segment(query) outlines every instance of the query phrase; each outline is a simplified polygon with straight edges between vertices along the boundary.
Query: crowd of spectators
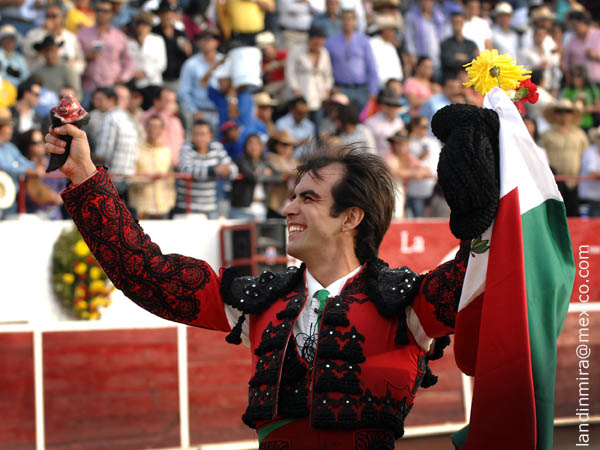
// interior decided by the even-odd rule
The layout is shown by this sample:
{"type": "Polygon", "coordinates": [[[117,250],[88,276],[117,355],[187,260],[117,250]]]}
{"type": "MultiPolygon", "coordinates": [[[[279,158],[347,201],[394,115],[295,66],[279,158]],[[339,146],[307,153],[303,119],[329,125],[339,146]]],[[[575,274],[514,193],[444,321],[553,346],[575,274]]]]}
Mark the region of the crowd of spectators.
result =
{"type": "MultiPolygon", "coordinates": [[[[599,9],[595,2],[524,0],[499,1],[455,0],[0,0],[0,168],[25,190],[26,210],[50,219],[62,218],[60,192],[66,180],[46,177],[42,137],[50,126],[49,111],[63,95],[74,95],[91,113],[86,129],[95,161],[108,167],[121,196],[139,219],[164,219],[194,214],[255,220],[280,217],[294,182],[294,170],[303,151],[316,142],[347,144],[381,155],[389,164],[398,186],[396,217],[444,217],[449,211],[436,184],[436,168],[441,146],[431,133],[430,121],[436,111],[452,102],[482,105],[482,96],[463,85],[467,78],[463,66],[484,50],[495,48],[514,57],[518,63],[532,70],[532,79],[539,87],[539,103],[528,105],[524,119],[535,141],[544,151],[557,178],[569,215],[600,215],[600,32],[595,23],[599,9]]],[[[0,212],[0,218],[16,213],[18,202],[0,212]]]]}

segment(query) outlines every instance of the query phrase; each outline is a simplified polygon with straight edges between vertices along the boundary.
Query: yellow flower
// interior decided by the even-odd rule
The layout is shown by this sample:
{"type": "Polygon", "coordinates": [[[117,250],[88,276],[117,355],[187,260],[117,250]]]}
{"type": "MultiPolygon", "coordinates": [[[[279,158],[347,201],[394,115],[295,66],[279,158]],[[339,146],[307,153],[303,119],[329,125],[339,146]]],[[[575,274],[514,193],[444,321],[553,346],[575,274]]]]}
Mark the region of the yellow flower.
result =
{"type": "Polygon", "coordinates": [[[493,88],[498,86],[505,91],[517,89],[519,87],[520,81],[529,78],[530,71],[526,70],[521,66],[516,64],[513,58],[508,54],[498,55],[497,49],[490,50],[484,50],[479,56],[469,63],[465,65],[470,81],[463,84],[468,87],[473,86],[476,91],[483,95],[487,94],[493,88]]]}
{"type": "Polygon", "coordinates": [[[92,320],[98,320],[100,317],[100,313],[98,311],[94,311],[89,314],[89,319],[92,320]]]}
{"type": "Polygon", "coordinates": [[[81,311],[80,316],[81,318],[85,319],[89,319],[90,317],[90,313],[87,311],[81,311]]]}
{"type": "Polygon", "coordinates": [[[74,295],[75,298],[81,298],[85,297],[86,293],[86,289],[85,287],[80,285],[75,288],[74,295]]]}
{"type": "Polygon", "coordinates": [[[66,273],[62,275],[62,281],[66,284],[70,285],[71,283],[72,285],[75,280],[75,276],[73,274],[69,273],[66,273]]]}
{"type": "Polygon", "coordinates": [[[91,282],[89,286],[90,293],[93,294],[97,294],[103,292],[105,288],[105,282],[101,280],[96,280],[92,282],[91,282]]]}
{"type": "Polygon", "coordinates": [[[90,302],[90,306],[95,309],[96,309],[101,306],[107,306],[107,303],[105,299],[101,297],[94,297],[90,302]]]}
{"type": "Polygon", "coordinates": [[[96,280],[100,278],[102,274],[102,270],[98,267],[94,266],[92,267],[91,267],[89,272],[91,280],[96,280]]]}
{"type": "Polygon", "coordinates": [[[85,273],[87,270],[88,266],[84,263],[79,262],[75,264],[74,268],[74,272],[79,275],[85,273]]]}
{"type": "Polygon", "coordinates": [[[74,246],[73,250],[79,257],[83,257],[87,256],[90,252],[90,251],[87,245],[82,239],[78,240],[74,246]]]}
{"type": "Polygon", "coordinates": [[[85,300],[78,300],[74,305],[75,309],[78,310],[87,310],[88,304],[85,300]]]}

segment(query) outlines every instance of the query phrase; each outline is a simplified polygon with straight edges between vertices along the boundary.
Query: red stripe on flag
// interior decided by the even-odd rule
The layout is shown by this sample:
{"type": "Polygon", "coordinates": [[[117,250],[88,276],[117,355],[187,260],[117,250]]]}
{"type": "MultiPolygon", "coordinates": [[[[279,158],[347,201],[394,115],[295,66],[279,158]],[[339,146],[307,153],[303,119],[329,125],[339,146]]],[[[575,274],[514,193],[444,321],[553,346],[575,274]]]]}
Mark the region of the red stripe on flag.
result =
{"type": "Polygon", "coordinates": [[[475,373],[477,350],[477,342],[479,342],[479,334],[483,301],[483,294],[480,294],[457,314],[455,330],[454,349],[454,354],[456,363],[460,370],[467,375],[474,377],[475,373]]]}
{"type": "Polygon", "coordinates": [[[475,372],[474,389],[468,439],[462,450],[477,450],[536,449],[536,424],[535,403],[528,326],[521,219],[519,207],[518,189],[515,189],[501,199],[491,238],[490,252],[481,318],[475,372]]]}

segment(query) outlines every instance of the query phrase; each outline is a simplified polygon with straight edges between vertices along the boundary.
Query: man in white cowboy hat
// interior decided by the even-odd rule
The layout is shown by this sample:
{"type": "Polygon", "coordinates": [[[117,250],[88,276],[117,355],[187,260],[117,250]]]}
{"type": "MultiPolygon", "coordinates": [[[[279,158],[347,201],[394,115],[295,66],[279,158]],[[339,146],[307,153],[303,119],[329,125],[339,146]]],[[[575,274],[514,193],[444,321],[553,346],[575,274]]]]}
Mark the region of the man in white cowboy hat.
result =
{"type": "Polygon", "coordinates": [[[507,2],[503,1],[496,4],[496,5],[492,12],[495,22],[492,28],[492,46],[497,49],[499,54],[508,54],[515,57],[519,48],[519,36],[511,27],[511,21],[513,13],[513,7],[507,2]]]}
{"type": "Polygon", "coordinates": [[[11,83],[16,86],[27,78],[30,72],[25,59],[21,52],[17,48],[18,41],[20,37],[16,29],[13,25],[8,24],[0,27],[0,63],[2,67],[2,77],[11,83]]]}
{"type": "Polygon", "coordinates": [[[403,80],[403,72],[401,63],[397,49],[398,43],[396,37],[400,26],[400,22],[394,15],[379,15],[375,17],[374,24],[375,35],[370,38],[370,42],[377,68],[380,85],[382,88],[389,79],[394,79],[403,80]]]}
{"type": "MultiPolygon", "coordinates": [[[[549,163],[555,174],[561,176],[577,176],[580,172],[582,156],[589,143],[587,136],[578,125],[583,110],[568,99],[562,99],[550,105],[543,113],[552,127],[541,135],[541,142],[547,154],[549,163]]],[[[579,204],[576,179],[557,183],[564,200],[567,216],[579,216],[579,204]]]]}
{"type": "MultiPolygon", "coordinates": [[[[554,23],[556,16],[548,6],[542,5],[532,10],[530,14],[530,20],[527,28],[521,37],[521,48],[526,48],[533,45],[533,36],[535,27],[542,26],[549,31],[554,23]]],[[[553,38],[548,34],[544,40],[543,45],[544,50],[548,52],[555,52],[557,47],[553,38]]]]}
{"type": "Polygon", "coordinates": [[[579,195],[580,199],[588,202],[589,206],[589,211],[588,213],[590,217],[600,217],[600,127],[589,129],[589,136],[591,141],[591,145],[585,151],[582,158],[581,171],[581,175],[595,178],[595,180],[583,181],[579,182],[579,195]]]}

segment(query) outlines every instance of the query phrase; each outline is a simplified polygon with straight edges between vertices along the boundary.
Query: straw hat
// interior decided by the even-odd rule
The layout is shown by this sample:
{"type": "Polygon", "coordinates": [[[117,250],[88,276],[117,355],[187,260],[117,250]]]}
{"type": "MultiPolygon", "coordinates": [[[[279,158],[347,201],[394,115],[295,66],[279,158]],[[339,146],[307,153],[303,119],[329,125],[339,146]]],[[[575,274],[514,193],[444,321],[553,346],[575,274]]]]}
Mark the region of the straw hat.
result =
{"type": "Polygon", "coordinates": [[[286,130],[277,130],[270,136],[270,140],[280,143],[285,144],[291,145],[295,145],[295,141],[288,131],[286,130]]]}
{"type": "Polygon", "coordinates": [[[535,22],[539,20],[554,20],[556,16],[550,9],[549,7],[545,6],[541,6],[537,8],[531,13],[531,22],[535,22]]]}
{"type": "Polygon", "coordinates": [[[398,18],[393,15],[386,14],[384,15],[376,15],[372,24],[370,25],[369,30],[370,33],[374,33],[379,32],[386,29],[397,29],[401,28],[401,24],[398,18]]]}
{"type": "Polygon", "coordinates": [[[0,171],[0,210],[9,208],[14,202],[16,198],[16,189],[15,184],[10,176],[4,171],[0,171]]]}
{"type": "Polygon", "coordinates": [[[13,124],[13,120],[12,115],[9,109],[5,107],[0,107],[0,126],[13,124]]]}
{"type": "Polygon", "coordinates": [[[493,10],[492,15],[496,16],[501,14],[512,15],[513,11],[513,9],[511,5],[507,2],[503,1],[498,3],[493,10]]]}
{"type": "Polygon", "coordinates": [[[579,103],[574,103],[568,99],[563,98],[559,100],[554,102],[544,109],[544,116],[549,123],[555,123],[555,113],[562,111],[568,111],[573,113],[574,117],[574,123],[578,123],[583,115],[583,109],[579,103]]]}
{"type": "Polygon", "coordinates": [[[256,45],[259,49],[263,49],[272,45],[275,45],[275,37],[273,33],[269,31],[265,31],[256,35],[255,41],[256,45]]]}
{"type": "Polygon", "coordinates": [[[1,40],[7,37],[11,37],[18,38],[19,34],[17,30],[14,26],[10,24],[7,24],[0,27],[0,40],[1,40]]]}
{"type": "Polygon", "coordinates": [[[273,107],[277,105],[277,102],[273,99],[271,97],[267,92],[263,91],[256,93],[253,97],[253,98],[255,102],[258,107],[265,106],[269,106],[273,107]]]}

